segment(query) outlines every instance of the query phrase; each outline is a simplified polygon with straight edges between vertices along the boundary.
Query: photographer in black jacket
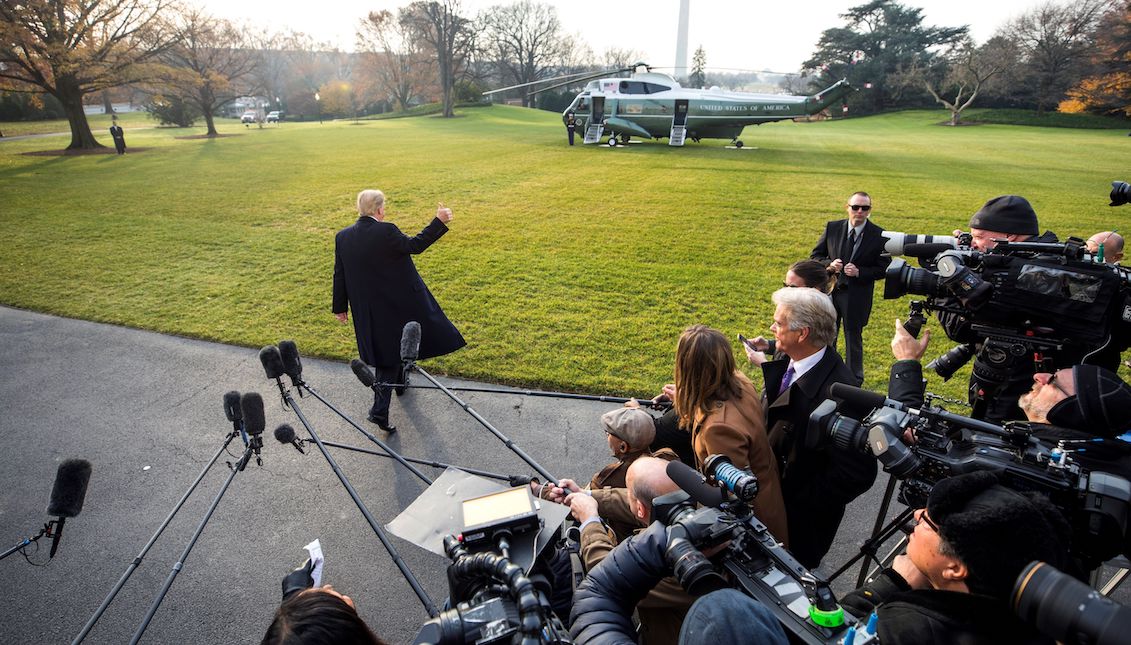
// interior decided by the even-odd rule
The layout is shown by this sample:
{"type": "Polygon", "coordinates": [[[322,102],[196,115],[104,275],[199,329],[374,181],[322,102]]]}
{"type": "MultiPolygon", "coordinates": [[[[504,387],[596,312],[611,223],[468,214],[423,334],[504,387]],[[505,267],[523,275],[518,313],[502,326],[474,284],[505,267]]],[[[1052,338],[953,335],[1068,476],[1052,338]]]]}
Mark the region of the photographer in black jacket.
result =
{"type": "MultiPolygon", "coordinates": [[[[1059,511],[1043,497],[1018,493],[999,484],[995,474],[981,471],[941,480],[933,489],[925,507],[914,514],[918,524],[910,539],[907,552],[865,586],[847,595],[840,604],[863,620],[874,610],[878,615],[877,632],[883,645],[921,644],[926,643],[980,645],[1048,642],[1014,616],[1007,602],[1015,578],[1032,559],[1061,564],[1067,551],[1069,528],[1059,511]]],[[[647,590],[672,571],[666,559],[667,529],[658,522],[621,544],[587,576],[575,593],[571,632],[578,643],[609,645],[633,642],[631,610],[647,590]]],[[[746,635],[745,642],[777,642],[775,631],[766,625],[764,608],[756,607],[727,613],[726,622],[740,627],[746,635]]],[[[685,622],[684,637],[692,625],[702,625],[694,606],[685,622]]]]}

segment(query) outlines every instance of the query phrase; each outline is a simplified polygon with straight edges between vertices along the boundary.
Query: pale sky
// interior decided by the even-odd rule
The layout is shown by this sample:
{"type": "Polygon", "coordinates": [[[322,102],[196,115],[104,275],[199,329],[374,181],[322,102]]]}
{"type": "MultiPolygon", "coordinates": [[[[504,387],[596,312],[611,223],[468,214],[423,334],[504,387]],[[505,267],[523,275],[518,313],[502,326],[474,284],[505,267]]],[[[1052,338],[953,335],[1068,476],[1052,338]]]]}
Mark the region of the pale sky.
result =
{"type": "MultiPolygon", "coordinates": [[[[845,24],[838,14],[866,0],[811,0],[793,3],[750,0],[690,0],[688,65],[693,52],[702,44],[710,69],[767,70],[793,73],[810,57],[823,30],[845,24]]],[[[645,62],[658,67],[672,67],[675,63],[679,0],[639,0],[593,3],[541,0],[555,7],[566,32],[583,38],[598,56],[607,48],[633,49],[643,52],[645,62]]],[[[215,15],[249,23],[276,31],[295,29],[349,51],[353,49],[357,22],[373,10],[387,9],[393,11],[408,4],[410,0],[328,0],[316,4],[268,0],[194,0],[215,15]]],[[[925,24],[933,26],[969,25],[976,42],[985,42],[1001,24],[1038,4],[1041,0],[905,0],[904,5],[924,8],[925,24]]],[[[470,17],[493,5],[510,3],[506,0],[463,0],[464,14],[470,17]]]]}

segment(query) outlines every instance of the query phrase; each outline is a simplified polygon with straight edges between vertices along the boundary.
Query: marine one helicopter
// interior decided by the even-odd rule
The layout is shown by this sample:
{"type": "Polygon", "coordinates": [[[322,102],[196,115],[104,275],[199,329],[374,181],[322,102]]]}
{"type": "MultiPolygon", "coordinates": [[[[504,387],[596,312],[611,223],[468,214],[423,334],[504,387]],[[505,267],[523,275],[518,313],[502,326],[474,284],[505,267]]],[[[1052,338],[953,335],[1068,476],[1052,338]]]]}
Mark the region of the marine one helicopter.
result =
{"type": "MultiPolygon", "coordinates": [[[[790,119],[815,114],[855,91],[845,78],[812,96],[802,96],[725,91],[715,87],[708,89],[683,88],[672,76],[652,71],[645,63],[638,63],[632,67],[581,75],[531,93],[535,94],[569,84],[589,81],[561,116],[567,125],[571,113],[578,129],[584,132],[583,144],[594,144],[607,135],[609,146],[627,143],[632,136],[648,139],[668,137],[669,146],[683,146],[687,138],[697,142],[705,138],[730,140],[739,149],[744,145],[738,137],[746,126],[790,119]],[[630,79],[607,76],[632,71],[630,79]]],[[[488,95],[557,79],[544,80],[483,92],[488,95]]]]}

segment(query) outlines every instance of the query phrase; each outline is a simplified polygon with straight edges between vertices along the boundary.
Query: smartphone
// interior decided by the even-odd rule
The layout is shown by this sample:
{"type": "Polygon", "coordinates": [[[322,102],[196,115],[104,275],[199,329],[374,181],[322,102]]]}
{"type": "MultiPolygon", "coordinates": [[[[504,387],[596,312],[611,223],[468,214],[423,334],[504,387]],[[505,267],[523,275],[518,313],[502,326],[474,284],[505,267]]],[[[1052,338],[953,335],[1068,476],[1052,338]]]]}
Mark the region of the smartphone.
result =
{"type": "Polygon", "coordinates": [[[743,334],[739,333],[737,336],[738,340],[753,351],[760,351],[754,346],[753,342],[746,338],[743,334]]]}

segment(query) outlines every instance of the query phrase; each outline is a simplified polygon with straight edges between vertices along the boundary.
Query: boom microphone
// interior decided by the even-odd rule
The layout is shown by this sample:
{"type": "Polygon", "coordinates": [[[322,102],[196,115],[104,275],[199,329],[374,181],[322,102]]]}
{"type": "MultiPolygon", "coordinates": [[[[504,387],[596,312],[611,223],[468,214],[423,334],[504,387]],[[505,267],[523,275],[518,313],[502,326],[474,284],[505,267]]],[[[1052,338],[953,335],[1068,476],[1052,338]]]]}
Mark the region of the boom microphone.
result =
{"type": "Polygon", "coordinates": [[[283,423],[274,430],[274,436],[277,441],[284,444],[288,443],[294,446],[300,453],[305,454],[300,442],[297,440],[294,428],[291,425],[283,423]]]}
{"type": "Polygon", "coordinates": [[[421,329],[420,324],[416,321],[409,321],[403,328],[400,346],[400,353],[402,362],[411,362],[418,359],[421,339],[421,329]]]}
{"type": "Polygon", "coordinates": [[[84,459],[68,459],[58,466],[56,477],[47,509],[47,514],[58,518],[54,529],[51,533],[52,543],[49,557],[54,557],[57,551],[66,518],[74,517],[81,513],[92,469],[90,462],[84,459]]]}
{"type": "Polygon", "coordinates": [[[284,373],[283,361],[277,346],[269,345],[262,348],[259,354],[260,359],[268,379],[278,379],[282,377],[284,373]]]}
{"type": "Polygon", "coordinates": [[[242,418],[242,413],[240,407],[240,393],[237,391],[229,391],[223,395],[223,405],[226,418],[235,424],[237,429],[242,418]]]}
{"type": "Polygon", "coordinates": [[[670,461],[666,467],[666,472],[669,478],[674,482],[696,502],[705,506],[717,507],[726,500],[721,489],[707,484],[703,475],[680,461],[670,461]]]}
{"type": "Polygon", "coordinates": [[[376,376],[371,368],[358,358],[351,361],[351,368],[355,375],[366,387],[371,388],[376,384],[376,376]]]}
{"type": "Polygon", "coordinates": [[[293,386],[297,388],[304,383],[302,376],[302,368],[300,356],[295,343],[293,340],[284,340],[279,342],[278,347],[281,357],[283,371],[289,376],[293,386]]]}
{"type": "Polygon", "coordinates": [[[918,258],[933,258],[945,251],[952,250],[956,247],[952,244],[940,243],[920,243],[918,244],[909,244],[905,246],[903,255],[918,258]]]}
{"type": "Polygon", "coordinates": [[[240,406],[242,413],[246,430],[249,435],[254,436],[261,435],[265,428],[265,417],[263,400],[260,394],[256,392],[247,392],[242,395],[240,401],[240,406]]]}
{"type": "Polygon", "coordinates": [[[829,391],[830,397],[847,403],[853,412],[859,412],[863,416],[877,408],[887,406],[899,411],[906,411],[906,406],[900,402],[887,398],[882,394],[842,383],[833,383],[829,391]]]}

